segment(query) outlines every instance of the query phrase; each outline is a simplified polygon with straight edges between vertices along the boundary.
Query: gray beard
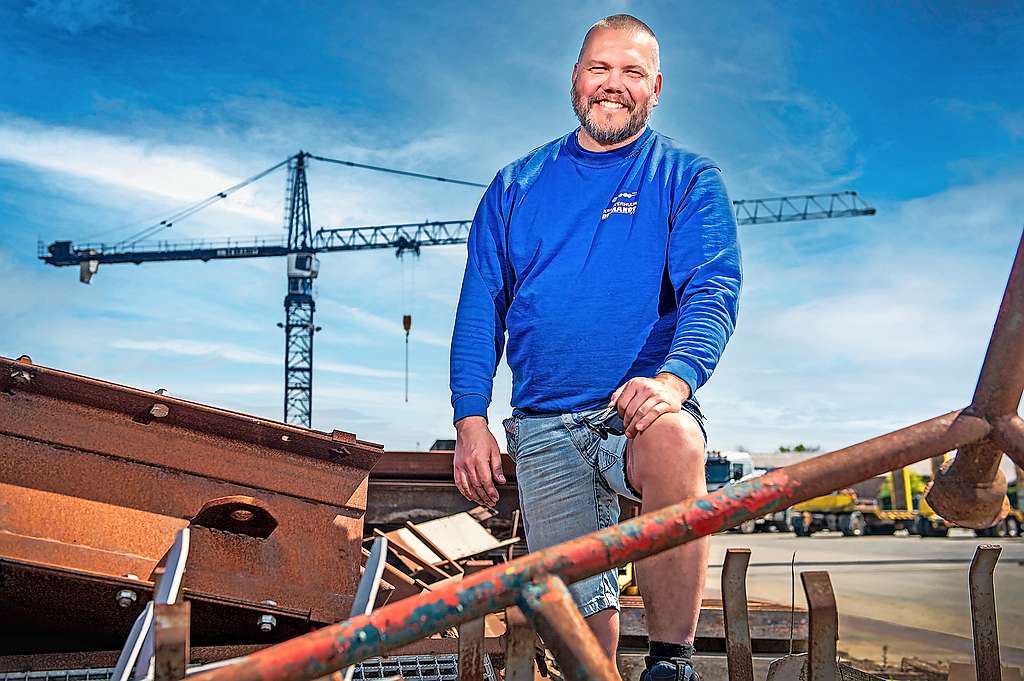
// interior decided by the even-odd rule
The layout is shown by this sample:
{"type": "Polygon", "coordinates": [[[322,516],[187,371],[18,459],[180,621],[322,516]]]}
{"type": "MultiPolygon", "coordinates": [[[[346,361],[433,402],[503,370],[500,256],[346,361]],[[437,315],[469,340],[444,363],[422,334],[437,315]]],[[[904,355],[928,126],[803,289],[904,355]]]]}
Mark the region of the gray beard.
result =
{"type": "Polygon", "coordinates": [[[591,113],[593,104],[603,97],[586,98],[581,108],[580,102],[581,98],[576,96],[574,85],[570,92],[572,107],[583,129],[598,143],[604,145],[611,145],[620,143],[635,135],[644,129],[650,117],[652,109],[650,101],[643,107],[635,106],[631,109],[629,118],[621,128],[610,130],[599,128],[594,121],[591,113]]]}

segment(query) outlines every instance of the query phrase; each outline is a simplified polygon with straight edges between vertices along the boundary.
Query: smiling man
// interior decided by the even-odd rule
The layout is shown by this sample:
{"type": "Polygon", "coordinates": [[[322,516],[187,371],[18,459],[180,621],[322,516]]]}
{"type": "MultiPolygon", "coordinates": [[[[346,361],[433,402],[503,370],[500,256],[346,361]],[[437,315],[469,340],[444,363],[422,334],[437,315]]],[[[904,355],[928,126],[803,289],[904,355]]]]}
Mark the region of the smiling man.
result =
{"type": "MultiPolygon", "coordinates": [[[[587,33],[572,74],[571,102],[581,127],[535,150],[500,171],[486,191],[474,219],[451,349],[451,387],[457,438],[453,478],[469,500],[491,506],[498,500],[494,482],[503,482],[498,444],[486,425],[494,374],[506,344],[513,377],[513,415],[504,421],[510,457],[516,461],[517,480],[529,550],[538,550],[617,523],[619,494],[640,502],[644,513],[704,494],[705,422],[693,393],[711,377],[735,325],[741,277],[735,218],[717,165],[646,126],[662,90],[658,43],[651,28],[633,16],[614,15],[597,22],[587,33]]],[[[642,679],[699,679],[690,661],[707,564],[707,541],[702,539],[646,559],[638,565],[638,581],[645,600],[650,652],[642,679]]],[[[615,654],[618,640],[618,588],[615,570],[570,585],[577,606],[610,656],[615,654]]]]}

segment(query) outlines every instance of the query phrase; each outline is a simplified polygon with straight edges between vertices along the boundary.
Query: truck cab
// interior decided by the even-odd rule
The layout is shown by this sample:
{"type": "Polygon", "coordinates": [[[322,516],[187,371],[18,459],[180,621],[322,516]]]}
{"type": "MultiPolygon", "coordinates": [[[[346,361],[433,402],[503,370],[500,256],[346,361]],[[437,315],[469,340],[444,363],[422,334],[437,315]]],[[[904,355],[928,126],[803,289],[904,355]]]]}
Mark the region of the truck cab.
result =
{"type": "Polygon", "coordinates": [[[755,472],[753,460],[750,454],[745,452],[729,452],[713,451],[708,454],[705,464],[705,471],[707,488],[709,492],[716,490],[728,484],[753,476],[755,472]]]}

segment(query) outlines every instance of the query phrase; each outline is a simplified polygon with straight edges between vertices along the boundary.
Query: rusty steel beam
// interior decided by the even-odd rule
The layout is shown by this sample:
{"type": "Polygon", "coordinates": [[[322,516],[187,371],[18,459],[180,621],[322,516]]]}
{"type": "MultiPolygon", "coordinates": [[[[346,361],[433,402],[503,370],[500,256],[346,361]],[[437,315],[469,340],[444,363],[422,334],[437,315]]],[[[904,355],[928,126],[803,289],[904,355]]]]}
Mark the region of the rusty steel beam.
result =
{"type": "Polygon", "coordinates": [[[534,681],[534,675],[536,652],[536,633],[523,613],[518,607],[510,607],[505,610],[506,633],[505,668],[505,681],[534,681]]]}
{"type": "Polygon", "coordinates": [[[484,644],[485,622],[483,616],[481,618],[462,623],[458,629],[458,661],[459,681],[484,681],[484,644]]]}
{"type": "MultiPolygon", "coordinates": [[[[385,451],[370,472],[370,480],[402,480],[451,482],[454,456],[454,452],[448,451],[385,451]]],[[[503,453],[501,457],[503,471],[507,480],[515,480],[515,464],[509,456],[503,453]]]]}
{"type": "Polygon", "coordinates": [[[836,681],[837,644],[838,636],[838,615],[834,591],[827,571],[807,571],[800,574],[808,606],[809,618],[807,673],[807,681],[836,681]]]}
{"type": "Polygon", "coordinates": [[[1024,388],[1024,236],[1018,247],[971,404],[964,412],[984,419],[993,426],[994,432],[985,441],[961,448],[953,460],[932,484],[927,494],[927,502],[944,518],[959,525],[979,529],[989,527],[1004,518],[1010,509],[1006,499],[1007,481],[999,466],[1003,453],[1007,453],[1018,463],[1024,460],[1020,420],[1017,413],[1024,388]]]}
{"type": "Polygon", "coordinates": [[[977,548],[969,570],[969,583],[976,678],[980,680],[999,679],[1001,672],[993,575],[1001,550],[1001,546],[981,544],[977,548]]]}
{"type": "Polygon", "coordinates": [[[752,647],[748,613],[746,586],[746,575],[751,553],[748,548],[728,548],[726,554],[722,569],[721,583],[728,673],[730,681],[753,681],[752,647]]]}
{"type": "Polygon", "coordinates": [[[546,645],[551,649],[562,673],[570,681],[619,681],[619,675],[614,662],[603,649],[577,608],[564,582],[556,576],[550,575],[524,587],[518,600],[519,606],[539,632],[546,645]]]}
{"type": "Polygon", "coordinates": [[[154,681],[179,681],[185,678],[186,668],[190,661],[190,602],[184,601],[173,604],[156,604],[154,608],[154,681]]]}
{"type": "Polygon", "coordinates": [[[39,579],[31,598],[22,592],[0,589],[0,611],[17,612],[19,627],[3,635],[3,653],[26,653],[44,650],[95,650],[117,646],[144,602],[114,606],[114,594],[128,583],[137,596],[152,590],[162,559],[178,530],[190,526],[194,543],[182,589],[193,604],[193,639],[199,643],[280,641],[315,624],[335,622],[348,616],[358,579],[368,471],[381,454],[380,446],[357,439],[352,433],[313,431],[39,366],[25,359],[0,358],[0,497],[12,503],[0,506],[0,577],[9,580],[39,579]],[[239,617],[240,608],[275,616],[280,623],[269,635],[239,617]],[[82,588],[82,575],[105,582],[110,589],[82,588]]]}
{"type": "Polygon", "coordinates": [[[700,498],[661,509],[578,539],[466,576],[464,580],[389,605],[365,617],[352,618],[254,654],[233,667],[197,675],[196,681],[300,681],[319,677],[340,668],[513,604],[524,586],[547,575],[557,575],[567,582],[574,582],[630,561],[635,561],[766,514],[978,440],[988,435],[991,427],[982,419],[954,412],[745,481],[730,485],[700,498]]]}
{"type": "Polygon", "coordinates": [[[981,416],[995,417],[1017,412],[1024,390],[1024,357],[1021,352],[1024,347],[1024,237],[1018,248],[999,309],[972,402],[972,409],[981,416]]]}
{"type": "Polygon", "coordinates": [[[994,441],[1014,462],[1018,468],[1024,467],[1024,422],[1019,415],[1014,415],[1001,417],[995,421],[992,436],[994,441]]]}

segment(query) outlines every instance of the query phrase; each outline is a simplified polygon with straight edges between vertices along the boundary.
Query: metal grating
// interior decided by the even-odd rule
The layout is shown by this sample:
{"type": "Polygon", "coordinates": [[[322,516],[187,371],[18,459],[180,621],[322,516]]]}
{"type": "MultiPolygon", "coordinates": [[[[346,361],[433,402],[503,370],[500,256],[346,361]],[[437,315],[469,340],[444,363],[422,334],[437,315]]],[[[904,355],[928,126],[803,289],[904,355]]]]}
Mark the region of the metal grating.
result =
{"type": "MultiPolygon", "coordinates": [[[[392,656],[385,658],[371,658],[354,667],[353,681],[378,681],[398,677],[409,680],[415,679],[425,681],[457,681],[459,676],[457,655],[411,655],[407,656],[392,656]]],[[[490,656],[484,654],[484,678],[488,681],[498,681],[490,660],[490,656]]]]}
{"type": "Polygon", "coordinates": [[[113,673],[114,668],[87,668],[85,669],[15,672],[0,672],[0,681],[109,681],[113,673]]]}
{"type": "MultiPolygon", "coordinates": [[[[380,681],[397,677],[409,680],[426,681],[458,681],[458,655],[415,655],[393,656],[385,658],[372,658],[354,666],[353,681],[380,681]]],[[[114,668],[89,668],[84,669],[19,672],[0,672],[0,681],[110,681],[114,668]]],[[[499,681],[491,663],[490,656],[484,654],[484,681],[499,681]]]]}

